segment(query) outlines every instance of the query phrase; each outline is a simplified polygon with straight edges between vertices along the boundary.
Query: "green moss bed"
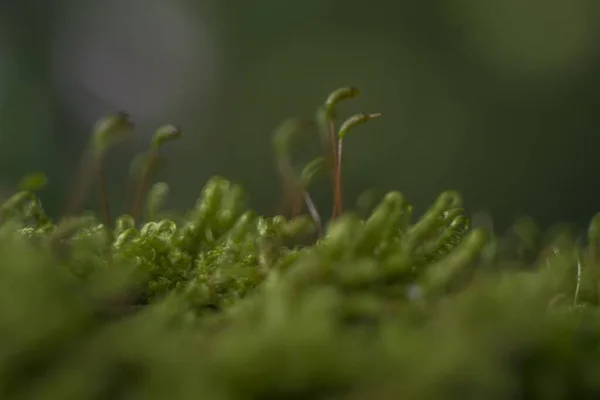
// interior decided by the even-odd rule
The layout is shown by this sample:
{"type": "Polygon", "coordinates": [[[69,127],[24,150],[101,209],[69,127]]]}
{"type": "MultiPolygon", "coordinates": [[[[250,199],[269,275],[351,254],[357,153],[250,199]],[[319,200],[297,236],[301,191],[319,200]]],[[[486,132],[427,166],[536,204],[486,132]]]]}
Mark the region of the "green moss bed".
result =
{"type": "Polygon", "coordinates": [[[285,199],[282,215],[261,216],[246,207],[242,188],[218,176],[206,183],[195,206],[184,215],[163,210],[169,187],[164,182],[152,182],[163,145],[182,136],[181,130],[169,124],[158,129],[148,152],[132,163],[133,194],[130,214],[113,218],[107,198],[103,155],[133,132],[134,125],[124,113],[102,119],[94,129],[78,183],[68,199],[64,215],[55,221],[46,215],[36,193],[47,183],[41,173],[25,177],[19,189],[0,209],[0,400],[171,399],[587,399],[600,396],[599,236],[600,217],[593,217],[588,233],[560,229],[540,233],[532,221],[522,218],[503,237],[471,226],[459,194],[444,191],[423,215],[417,216],[401,192],[391,192],[359,210],[344,207],[342,192],[342,144],[348,132],[366,130],[379,113],[356,114],[338,124],[337,108],[359,94],[353,87],[333,91],[313,118],[288,120],[274,134],[273,146],[285,199]],[[323,146],[323,154],[298,169],[290,156],[294,136],[312,131],[323,146]],[[323,219],[310,197],[310,183],[320,175],[332,181],[333,207],[331,218],[323,219]],[[101,206],[98,212],[81,211],[90,184],[97,187],[101,206]]]}

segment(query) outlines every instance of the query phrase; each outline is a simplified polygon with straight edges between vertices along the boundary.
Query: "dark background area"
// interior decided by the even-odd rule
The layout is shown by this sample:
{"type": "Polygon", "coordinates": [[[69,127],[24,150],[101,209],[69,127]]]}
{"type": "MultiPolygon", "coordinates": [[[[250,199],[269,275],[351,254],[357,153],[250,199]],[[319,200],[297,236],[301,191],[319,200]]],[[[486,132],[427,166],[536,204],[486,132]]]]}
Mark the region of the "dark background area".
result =
{"type": "MultiPolygon", "coordinates": [[[[171,183],[171,207],[190,208],[208,177],[218,173],[245,186],[253,207],[262,212],[274,212],[279,191],[270,138],[278,123],[289,117],[310,117],[331,90],[350,84],[361,89],[362,97],[343,106],[344,112],[381,111],[385,116],[354,133],[346,142],[345,175],[346,202],[351,204],[364,189],[399,190],[421,211],[444,189],[459,189],[471,210],[488,210],[501,227],[525,213],[545,224],[566,219],[583,225],[600,207],[596,159],[600,121],[600,2],[596,0],[372,0],[368,2],[349,0],[259,1],[237,0],[0,0],[0,192],[6,196],[25,173],[44,171],[52,183],[42,194],[50,213],[59,213],[95,120],[120,109],[129,112],[139,127],[134,141],[112,153],[109,168],[114,207],[122,212],[130,159],[146,148],[154,129],[163,123],[176,123],[186,131],[185,140],[167,148],[168,165],[158,178],[171,183]]],[[[314,194],[328,211],[330,192],[321,184],[314,194]]]]}

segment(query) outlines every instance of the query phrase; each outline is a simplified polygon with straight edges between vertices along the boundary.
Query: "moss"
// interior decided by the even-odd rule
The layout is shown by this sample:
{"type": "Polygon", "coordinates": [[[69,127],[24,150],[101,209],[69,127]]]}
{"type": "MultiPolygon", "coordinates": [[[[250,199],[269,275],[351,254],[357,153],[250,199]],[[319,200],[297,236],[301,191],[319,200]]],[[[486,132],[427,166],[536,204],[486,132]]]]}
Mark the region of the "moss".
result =
{"type": "MultiPolygon", "coordinates": [[[[161,181],[150,187],[153,166],[163,143],[182,137],[181,130],[168,124],[158,130],[146,160],[133,180],[138,183],[131,213],[112,219],[108,202],[104,201],[100,216],[78,210],[86,185],[77,185],[66,214],[56,222],[46,215],[35,193],[47,183],[42,175],[27,176],[17,193],[0,208],[0,398],[5,399],[360,399],[496,398],[567,399],[600,394],[600,319],[598,313],[598,217],[593,218],[585,241],[562,229],[543,236],[531,220],[519,220],[503,238],[471,227],[459,193],[444,191],[425,214],[415,219],[411,206],[400,192],[390,192],[364,217],[343,208],[341,185],[341,139],[335,130],[335,104],[357,96],[357,89],[344,88],[331,94],[314,120],[288,122],[274,137],[275,149],[289,209],[288,216],[261,216],[246,207],[242,188],[218,176],[207,182],[195,206],[181,217],[171,218],[162,209],[169,187],[161,181]],[[317,123],[325,150],[297,176],[288,155],[292,136],[317,123]],[[324,225],[309,196],[310,183],[318,174],[329,174],[334,188],[333,217],[324,225]]],[[[103,182],[102,157],[134,128],[124,113],[104,119],[96,126],[90,146],[92,166],[81,175],[103,182]]],[[[365,114],[358,114],[340,125],[344,135],[353,123],[366,123],[365,114]]]]}

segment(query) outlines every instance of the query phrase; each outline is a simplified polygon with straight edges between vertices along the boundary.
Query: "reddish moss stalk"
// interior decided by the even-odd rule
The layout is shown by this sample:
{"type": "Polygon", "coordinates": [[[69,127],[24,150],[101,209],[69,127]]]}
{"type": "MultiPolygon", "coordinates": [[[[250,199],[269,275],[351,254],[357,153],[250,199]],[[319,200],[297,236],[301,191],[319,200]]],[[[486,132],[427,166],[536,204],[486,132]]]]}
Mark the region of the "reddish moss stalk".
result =
{"type": "Polygon", "coordinates": [[[342,180],[342,161],[343,155],[342,140],[338,138],[337,143],[337,153],[335,170],[335,190],[334,197],[335,205],[334,205],[336,213],[334,215],[335,218],[343,213],[343,203],[342,180]]]}
{"type": "Polygon", "coordinates": [[[135,221],[137,221],[141,215],[143,203],[143,200],[148,189],[149,180],[152,173],[158,157],[158,152],[156,148],[153,148],[149,155],[148,163],[144,171],[140,180],[131,213],[135,221]]]}
{"type": "Polygon", "coordinates": [[[108,192],[108,186],[104,160],[102,157],[98,162],[97,169],[98,167],[98,174],[100,193],[100,200],[106,228],[110,230],[112,227],[112,220],[108,192]]]}

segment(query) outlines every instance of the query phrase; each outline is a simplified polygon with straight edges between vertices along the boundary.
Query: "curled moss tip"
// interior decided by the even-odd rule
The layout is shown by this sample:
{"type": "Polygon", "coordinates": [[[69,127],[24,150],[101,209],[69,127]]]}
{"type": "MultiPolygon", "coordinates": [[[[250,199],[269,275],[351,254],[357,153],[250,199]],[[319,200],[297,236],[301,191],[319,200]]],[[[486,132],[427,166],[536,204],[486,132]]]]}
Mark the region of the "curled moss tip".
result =
{"type": "Polygon", "coordinates": [[[373,119],[380,117],[383,114],[379,113],[369,113],[371,114],[363,113],[359,113],[361,114],[356,114],[350,117],[344,121],[340,127],[338,134],[339,138],[342,139],[355,127],[363,124],[373,119]]]}
{"type": "Polygon", "coordinates": [[[343,87],[345,88],[340,88],[332,92],[327,98],[325,102],[325,109],[326,113],[329,118],[334,118],[336,113],[335,114],[335,109],[337,105],[341,102],[345,100],[354,98],[358,96],[360,92],[357,88],[353,87],[343,87]]]}
{"type": "Polygon", "coordinates": [[[460,207],[463,202],[462,197],[459,192],[455,191],[449,191],[451,190],[441,193],[437,200],[436,204],[443,208],[453,208],[460,207]]]}
{"type": "Polygon", "coordinates": [[[383,202],[390,204],[392,204],[396,207],[400,207],[405,201],[404,197],[402,193],[397,191],[393,191],[386,194],[383,199],[383,202]]]}
{"type": "Polygon", "coordinates": [[[159,127],[153,137],[152,142],[152,147],[157,150],[168,142],[176,140],[182,137],[183,133],[181,129],[176,126],[171,124],[167,124],[159,127]]]}
{"type": "Polygon", "coordinates": [[[134,218],[130,215],[126,214],[117,218],[115,226],[115,232],[117,236],[125,231],[129,229],[135,228],[136,224],[134,218]]]}

